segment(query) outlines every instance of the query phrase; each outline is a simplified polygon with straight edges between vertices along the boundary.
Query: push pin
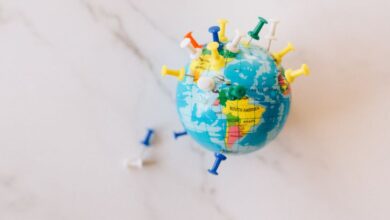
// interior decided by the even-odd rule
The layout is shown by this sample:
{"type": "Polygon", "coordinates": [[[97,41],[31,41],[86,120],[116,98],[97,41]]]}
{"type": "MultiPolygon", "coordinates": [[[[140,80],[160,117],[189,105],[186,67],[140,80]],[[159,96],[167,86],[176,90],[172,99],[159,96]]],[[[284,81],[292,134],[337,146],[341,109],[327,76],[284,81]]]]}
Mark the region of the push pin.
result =
{"type": "Polygon", "coordinates": [[[227,50],[228,50],[233,53],[237,53],[239,50],[238,46],[243,35],[241,34],[239,30],[236,30],[235,32],[235,36],[233,40],[231,41],[233,42],[228,43],[226,46],[227,50]]]}
{"type": "Polygon", "coordinates": [[[218,74],[214,76],[213,79],[218,83],[224,83],[226,85],[231,85],[231,81],[226,79],[223,75],[218,74]]]}
{"type": "Polygon", "coordinates": [[[252,39],[258,40],[260,39],[259,34],[263,26],[268,23],[267,20],[261,17],[258,17],[259,21],[255,28],[253,30],[249,31],[248,30],[248,34],[251,38],[248,44],[249,44],[252,39]]]}
{"type": "Polygon", "coordinates": [[[137,158],[130,160],[126,160],[125,163],[126,161],[125,165],[129,168],[136,168],[140,169],[143,168],[145,161],[144,162],[145,157],[145,153],[149,150],[148,148],[150,147],[152,139],[154,134],[154,130],[152,129],[147,129],[147,133],[144,139],[144,140],[141,141],[142,146],[143,144],[143,149],[142,149],[140,154],[137,158]]]}
{"type": "Polygon", "coordinates": [[[208,77],[200,77],[198,80],[197,84],[199,88],[203,91],[208,92],[213,91],[215,87],[215,83],[213,79],[208,77]]]}
{"type": "Polygon", "coordinates": [[[154,133],[154,130],[153,129],[149,129],[148,128],[147,133],[143,141],[141,141],[141,145],[142,143],[145,147],[149,147],[151,143],[152,138],[154,133]]]}
{"type": "Polygon", "coordinates": [[[233,86],[229,88],[228,94],[228,98],[232,100],[242,99],[246,94],[246,90],[245,87],[238,85],[237,86],[233,86]]]}
{"type": "Polygon", "coordinates": [[[187,131],[182,131],[184,132],[176,132],[172,133],[174,134],[174,139],[176,139],[182,136],[183,136],[187,135],[187,131]]]}
{"type": "Polygon", "coordinates": [[[144,147],[137,158],[131,159],[125,161],[125,166],[127,166],[127,168],[131,168],[142,169],[144,166],[149,165],[154,163],[154,162],[150,155],[150,150],[148,146],[148,148],[144,147]]]}
{"type": "Polygon", "coordinates": [[[197,42],[192,35],[192,32],[189,32],[183,37],[188,38],[189,38],[193,47],[196,48],[202,48],[202,46],[197,43],[197,42]]]}
{"type": "Polygon", "coordinates": [[[191,45],[191,40],[188,38],[184,38],[184,40],[180,43],[180,47],[182,48],[186,48],[190,51],[190,55],[191,59],[196,59],[200,56],[201,52],[201,50],[199,49],[194,48],[192,44],[191,45]]]}
{"type": "Polygon", "coordinates": [[[290,83],[294,82],[295,78],[302,75],[309,75],[310,71],[309,67],[305,64],[302,64],[301,68],[297,70],[294,71],[291,69],[286,70],[285,75],[288,82],[290,83]]]}
{"type": "Polygon", "coordinates": [[[277,65],[279,65],[281,62],[283,57],[289,52],[295,50],[294,46],[290,43],[288,43],[287,47],[282,50],[282,51],[275,53],[272,54],[273,58],[274,58],[277,65]]]}
{"type": "Polygon", "coordinates": [[[218,32],[220,32],[220,28],[217,26],[211,26],[209,29],[209,31],[212,35],[213,41],[218,43],[218,44],[220,43],[219,36],[218,32]]]}
{"type": "Polygon", "coordinates": [[[215,160],[214,164],[212,168],[208,170],[208,172],[214,175],[218,175],[218,174],[217,170],[219,166],[222,161],[227,159],[228,158],[224,155],[220,153],[215,153],[215,160]]]}
{"type": "Polygon", "coordinates": [[[185,70],[186,69],[182,68],[178,70],[174,70],[168,69],[166,65],[163,65],[161,72],[161,73],[164,77],[166,75],[170,75],[178,78],[179,81],[182,81],[184,78],[185,74],[185,70]]]}
{"type": "Polygon", "coordinates": [[[218,19],[219,27],[220,27],[219,38],[221,42],[227,42],[228,40],[228,38],[226,36],[226,25],[228,22],[228,20],[224,19],[218,19]]]}
{"type": "Polygon", "coordinates": [[[220,55],[218,51],[219,44],[216,42],[212,42],[207,45],[207,49],[211,51],[211,55],[212,59],[211,62],[213,69],[219,69],[224,66],[224,61],[223,56],[220,55]]]}
{"type": "Polygon", "coordinates": [[[276,36],[276,28],[279,22],[279,20],[270,20],[270,28],[268,36],[266,38],[268,42],[267,43],[267,51],[269,51],[271,46],[272,41],[276,40],[277,39],[276,36]]]}
{"type": "Polygon", "coordinates": [[[142,158],[135,158],[137,159],[127,161],[126,165],[130,168],[136,168],[140,169],[143,168],[144,162],[142,158]]]}

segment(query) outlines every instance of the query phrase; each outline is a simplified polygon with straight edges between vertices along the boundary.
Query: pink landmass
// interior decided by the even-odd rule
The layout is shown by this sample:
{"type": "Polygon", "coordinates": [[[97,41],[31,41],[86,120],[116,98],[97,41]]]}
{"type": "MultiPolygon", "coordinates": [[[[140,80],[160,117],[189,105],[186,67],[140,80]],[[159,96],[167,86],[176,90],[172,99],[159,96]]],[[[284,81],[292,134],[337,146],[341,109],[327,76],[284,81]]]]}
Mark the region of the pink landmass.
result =
{"type": "Polygon", "coordinates": [[[239,126],[235,125],[233,126],[228,127],[228,133],[227,131],[228,136],[227,137],[227,143],[226,143],[229,149],[238,139],[240,139],[242,136],[240,132],[239,126]]]}

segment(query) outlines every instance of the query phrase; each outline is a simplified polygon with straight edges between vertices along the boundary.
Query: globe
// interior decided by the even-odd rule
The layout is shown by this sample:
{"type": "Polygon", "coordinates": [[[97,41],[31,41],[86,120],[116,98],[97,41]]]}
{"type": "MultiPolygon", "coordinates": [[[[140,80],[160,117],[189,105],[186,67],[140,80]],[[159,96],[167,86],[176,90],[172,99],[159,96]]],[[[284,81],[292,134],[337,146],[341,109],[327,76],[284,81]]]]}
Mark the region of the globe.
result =
{"type": "Polygon", "coordinates": [[[224,62],[219,67],[212,63],[215,58],[208,48],[203,46],[198,57],[192,60],[185,68],[185,73],[184,77],[178,84],[176,92],[176,101],[178,114],[182,124],[188,133],[195,141],[208,150],[221,153],[240,154],[249,153],[260,149],[276,137],[283,127],[286,121],[289,112],[291,99],[289,82],[286,77],[283,67],[278,65],[270,53],[263,48],[254,44],[241,44],[237,53],[232,53],[222,45],[217,50],[224,62]],[[213,90],[209,91],[204,89],[205,82],[213,90]]]}

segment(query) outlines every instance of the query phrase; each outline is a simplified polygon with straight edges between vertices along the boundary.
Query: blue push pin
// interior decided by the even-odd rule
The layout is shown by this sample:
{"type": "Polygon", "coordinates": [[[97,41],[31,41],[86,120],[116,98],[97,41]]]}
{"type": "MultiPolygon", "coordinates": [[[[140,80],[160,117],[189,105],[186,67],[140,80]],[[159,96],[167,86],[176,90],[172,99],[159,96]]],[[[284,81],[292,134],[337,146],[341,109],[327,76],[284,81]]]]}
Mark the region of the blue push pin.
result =
{"type": "Polygon", "coordinates": [[[222,161],[227,159],[228,158],[224,155],[220,153],[215,153],[215,160],[214,164],[212,168],[208,170],[208,172],[214,175],[218,175],[218,174],[217,170],[219,166],[222,161]]]}
{"type": "Polygon", "coordinates": [[[172,133],[174,134],[174,139],[176,139],[180,137],[180,136],[184,136],[188,134],[187,131],[182,131],[184,132],[176,132],[172,133]]]}
{"type": "Polygon", "coordinates": [[[146,130],[148,131],[146,136],[144,140],[140,142],[142,143],[140,144],[142,144],[146,147],[149,147],[151,142],[152,137],[154,133],[154,131],[155,130],[151,129],[146,130]]]}
{"type": "Polygon", "coordinates": [[[220,27],[216,26],[212,26],[209,28],[209,32],[212,34],[213,40],[213,41],[218,43],[219,44],[219,48],[217,49],[221,49],[222,45],[219,39],[219,37],[218,32],[220,31],[220,27]]]}

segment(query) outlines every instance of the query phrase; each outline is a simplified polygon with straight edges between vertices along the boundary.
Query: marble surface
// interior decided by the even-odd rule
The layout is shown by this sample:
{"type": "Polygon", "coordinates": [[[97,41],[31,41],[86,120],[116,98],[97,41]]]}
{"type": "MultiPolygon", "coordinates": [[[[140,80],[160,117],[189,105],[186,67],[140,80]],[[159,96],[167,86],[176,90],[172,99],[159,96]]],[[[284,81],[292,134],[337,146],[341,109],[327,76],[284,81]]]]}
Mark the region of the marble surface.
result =
{"type": "Polygon", "coordinates": [[[390,131],[389,50],[390,29],[389,0],[364,1],[358,0],[339,1],[301,0],[249,1],[234,2],[198,0],[141,1],[131,0],[1,0],[0,7],[0,220],[105,219],[249,219],[354,219],[390,219],[390,189],[390,131]],[[228,34],[232,35],[235,28],[246,30],[253,26],[258,15],[282,20],[277,32],[279,39],[273,45],[273,49],[281,49],[289,41],[293,41],[298,50],[286,58],[283,65],[294,68],[303,63],[309,63],[313,75],[298,80],[293,86],[293,101],[290,117],[285,128],[276,140],[263,149],[250,155],[230,157],[222,165],[219,178],[206,173],[213,161],[213,155],[203,150],[188,137],[173,141],[171,131],[182,129],[177,117],[174,103],[175,79],[159,77],[159,69],[162,64],[180,68],[187,60],[187,53],[177,45],[184,33],[192,29],[200,41],[211,38],[206,29],[220,17],[229,18],[228,34]],[[139,140],[144,136],[146,127],[154,127],[157,131],[153,155],[156,162],[142,170],[128,170],[122,163],[140,152],[139,140]]]}

